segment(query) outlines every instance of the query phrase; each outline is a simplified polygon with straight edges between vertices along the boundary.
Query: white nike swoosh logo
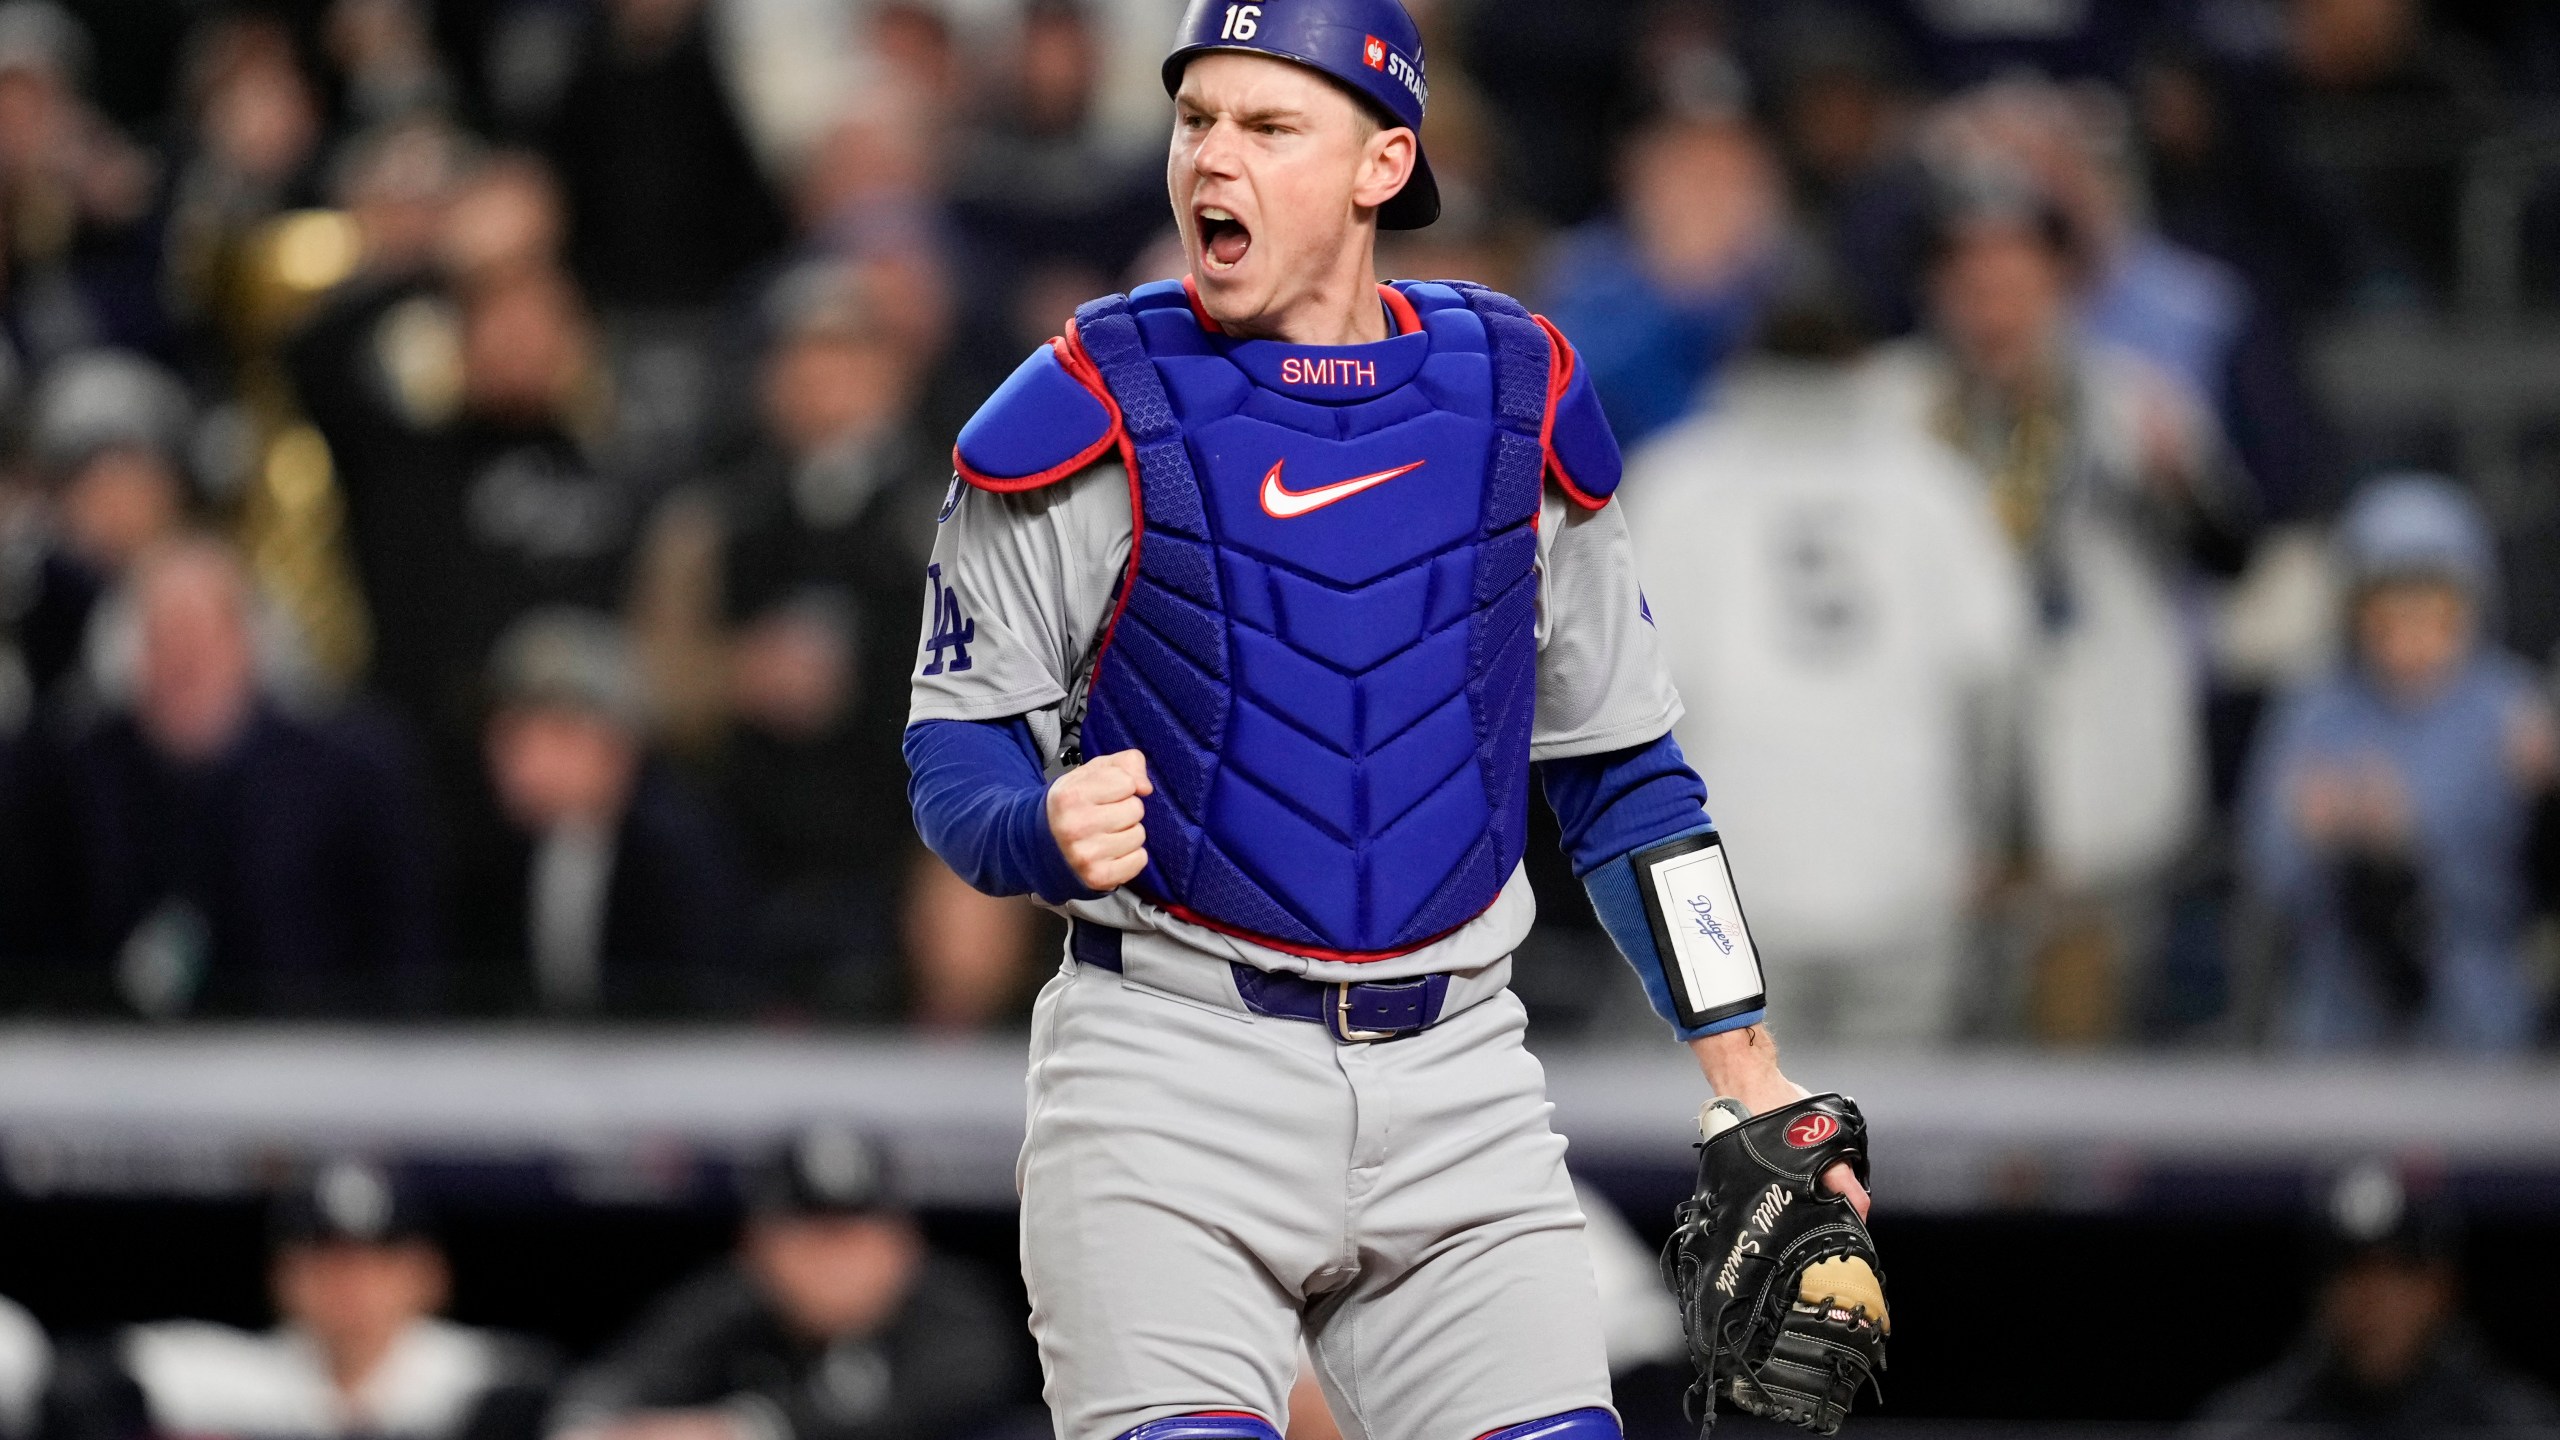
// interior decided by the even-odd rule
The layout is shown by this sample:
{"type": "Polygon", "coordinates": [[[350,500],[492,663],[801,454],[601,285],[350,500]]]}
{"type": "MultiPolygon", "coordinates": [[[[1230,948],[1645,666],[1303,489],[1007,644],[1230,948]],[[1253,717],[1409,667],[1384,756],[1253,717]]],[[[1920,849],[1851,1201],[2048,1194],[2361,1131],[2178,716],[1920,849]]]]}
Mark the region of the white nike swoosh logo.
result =
{"type": "Polygon", "coordinates": [[[1280,519],[1296,518],[1421,468],[1422,461],[1301,491],[1289,491],[1281,483],[1283,461],[1276,461],[1263,478],[1260,495],[1261,505],[1267,514],[1280,519]]]}

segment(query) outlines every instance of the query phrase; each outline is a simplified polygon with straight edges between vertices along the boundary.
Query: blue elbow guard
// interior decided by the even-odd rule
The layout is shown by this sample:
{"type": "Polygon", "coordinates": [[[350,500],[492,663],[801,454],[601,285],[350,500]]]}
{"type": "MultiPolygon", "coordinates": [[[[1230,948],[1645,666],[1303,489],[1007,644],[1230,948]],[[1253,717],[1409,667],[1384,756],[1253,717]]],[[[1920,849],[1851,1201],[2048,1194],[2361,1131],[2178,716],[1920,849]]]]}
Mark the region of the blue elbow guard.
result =
{"type": "Polygon", "coordinates": [[[1584,876],[1585,889],[1601,922],[1637,974],[1653,1007],[1686,1040],[1756,1024],[1765,1017],[1765,994],[1758,960],[1740,909],[1718,835],[1711,827],[1700,825],[1602,864],[1584,876]]]}

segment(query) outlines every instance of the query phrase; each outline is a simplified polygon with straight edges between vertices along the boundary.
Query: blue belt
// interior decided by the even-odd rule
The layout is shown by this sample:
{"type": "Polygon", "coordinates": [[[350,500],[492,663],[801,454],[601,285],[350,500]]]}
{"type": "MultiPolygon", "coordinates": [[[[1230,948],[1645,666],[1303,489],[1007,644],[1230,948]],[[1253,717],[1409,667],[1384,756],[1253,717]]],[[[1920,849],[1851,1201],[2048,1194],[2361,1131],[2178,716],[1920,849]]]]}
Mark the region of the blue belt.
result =
{"type": "MultiPolygon", "coordinates": [[[[1321,1024],[1340,1042],[1364,1042],[1394,1039],[1429,1028],[1442,1017],[1449,976],[1436,974],[1384,982],[1319,982],[1298,975],[1268,971],[1240,962],[1229,962],[1240,998],[1251,1013],[1321,1024]]],[[[1123,931],[1077,920],[1071,925],[1070,952],[1079,963],[1114,972],[1123,971],[1123,931]]]]}

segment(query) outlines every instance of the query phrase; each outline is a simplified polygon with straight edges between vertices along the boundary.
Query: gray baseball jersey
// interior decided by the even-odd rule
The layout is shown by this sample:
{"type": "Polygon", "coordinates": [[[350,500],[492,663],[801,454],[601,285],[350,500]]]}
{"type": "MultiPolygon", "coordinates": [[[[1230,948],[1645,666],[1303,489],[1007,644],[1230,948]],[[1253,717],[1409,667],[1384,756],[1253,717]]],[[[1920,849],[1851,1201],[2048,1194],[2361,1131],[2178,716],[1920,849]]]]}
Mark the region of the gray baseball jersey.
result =
{"type": "MultiPolygon", "coordinates": [[[[1107,619],[1133,536],[1126,470],[1106,460],[1065,482],[1026,493],[1000,494],[958,485],[936,538],[909,720],[993,720],[1025,715],[1055,774],[1061,741],[1061,710],[1107,619]]],[[[1531,757],[1542,761],[1646,744],[1669,731],[1682,713],[1642,598],[1621,503],[1586,511],[1549,492],[1542,507],[1538,535],[1537,692],[1531,757]]],[[[1058,908],[1064,913],[1129,932],[1132,965],[1204,955],[1327,980],[1383,980],[1436,972],[1481,972],[1506,958],[1528,933],[1535,907],[1524,877],[1516,870],[1492,907],[1429,946],[1390,959],[1362,962],[1320,961],[1268,948],[1180,920],[1125,890],[1058,908]]]]}

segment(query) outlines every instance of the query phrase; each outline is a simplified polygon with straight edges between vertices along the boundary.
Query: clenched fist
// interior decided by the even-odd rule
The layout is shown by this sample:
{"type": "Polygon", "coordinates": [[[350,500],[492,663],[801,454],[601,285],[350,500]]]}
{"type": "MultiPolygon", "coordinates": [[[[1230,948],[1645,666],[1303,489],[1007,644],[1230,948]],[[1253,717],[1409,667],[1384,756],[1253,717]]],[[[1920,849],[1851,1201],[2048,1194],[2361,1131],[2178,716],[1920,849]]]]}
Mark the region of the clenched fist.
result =
{"type": "Polygon", "coordinates": [[[1132,749],[1097,757],[1059,777],[1047,790],[1046,811],[1051,833],[1078,880],[1090,890],[1108,892],[1136,877],[1147,865],[1142,797],[1153,793],[1142,753],[1132,749]]]}

